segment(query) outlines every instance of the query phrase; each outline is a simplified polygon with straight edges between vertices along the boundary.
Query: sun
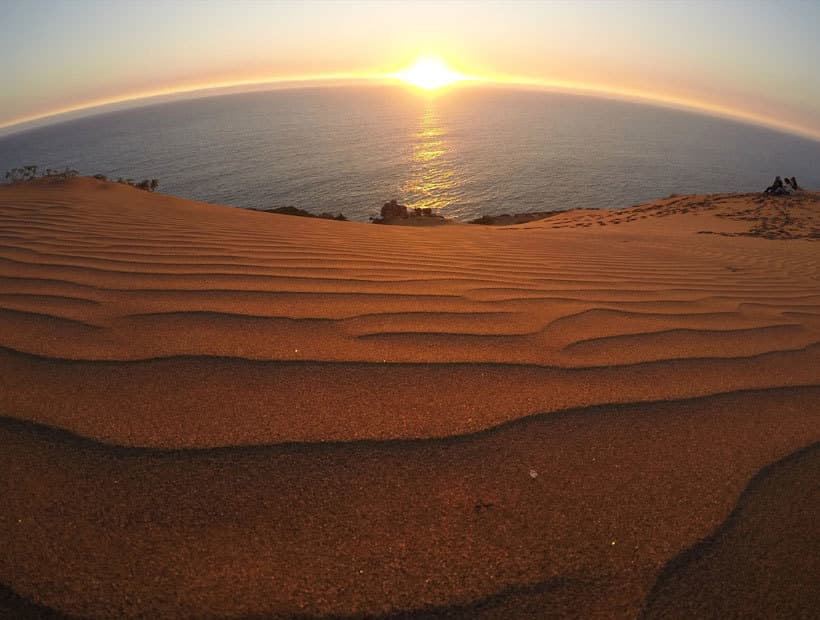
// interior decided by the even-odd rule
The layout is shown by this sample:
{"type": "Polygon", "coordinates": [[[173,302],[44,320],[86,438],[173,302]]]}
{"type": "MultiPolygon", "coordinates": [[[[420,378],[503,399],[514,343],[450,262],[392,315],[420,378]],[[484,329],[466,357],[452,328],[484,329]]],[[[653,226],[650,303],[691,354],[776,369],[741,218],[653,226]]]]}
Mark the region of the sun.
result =
{"type": "Polygon", "coordinates": [[[451,69],[440,58],[433,56],[420,57],[410,68],[394,73],[394,77],[419,88],[430,91],[454,84],[468,78],[464,75],[451,69]]]}

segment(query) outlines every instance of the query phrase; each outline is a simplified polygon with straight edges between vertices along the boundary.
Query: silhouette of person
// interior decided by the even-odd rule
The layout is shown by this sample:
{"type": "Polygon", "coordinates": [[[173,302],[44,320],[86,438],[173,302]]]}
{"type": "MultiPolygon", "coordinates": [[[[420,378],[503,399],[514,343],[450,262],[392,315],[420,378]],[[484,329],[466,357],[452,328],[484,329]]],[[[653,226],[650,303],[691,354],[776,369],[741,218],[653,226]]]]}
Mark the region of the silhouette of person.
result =
{"type": "Polygon", "coordinates": [[[764,193],[771,194],[777,194],[782,192],[783,187],[783,183],[780,176],[776,176],[774,182],[766,189],[764,193]]]}
{"type": "Polygon", "coordinates": [[[782,193],[787,195],[793,193],[793,188],[790,180],[789,177],[786,177],[783,183],[782,193]]]}

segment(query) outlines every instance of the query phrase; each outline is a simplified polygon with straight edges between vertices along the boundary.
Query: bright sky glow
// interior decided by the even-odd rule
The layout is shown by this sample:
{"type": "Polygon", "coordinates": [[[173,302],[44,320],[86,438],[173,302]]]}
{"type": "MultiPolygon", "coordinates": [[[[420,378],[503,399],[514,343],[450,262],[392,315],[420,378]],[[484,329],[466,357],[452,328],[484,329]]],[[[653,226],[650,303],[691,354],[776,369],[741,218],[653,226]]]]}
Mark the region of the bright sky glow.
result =
{"type": "Polygon", "coordinates": [[[436,92],[477,83],[502,83],[603,95],[691,108],[761,124],[820,139],[820,39],[816,32],[820,17],[820,3],[796,0],[702,1],[605,0],[532,2],[368,1],[328,1],[176,0],[170,3],[148,0],[52,0],[47,7],[23,0],[0,0],[0,130],[58,114],[86,114],[97,105],[126,107],[146,97],[181,98],[209,88],[256,89],[259,85],[321,84],[355,80],[404,81],[422,91],[436,92]]]}
{"type": "Polygon", "coordinates": [[[395,77],[416,87],[429,91],[452,85],[468,78],[450,68],[439,58],[434,56],[426,56],[418,59],[411,67],[396,73],[395,77]]]}

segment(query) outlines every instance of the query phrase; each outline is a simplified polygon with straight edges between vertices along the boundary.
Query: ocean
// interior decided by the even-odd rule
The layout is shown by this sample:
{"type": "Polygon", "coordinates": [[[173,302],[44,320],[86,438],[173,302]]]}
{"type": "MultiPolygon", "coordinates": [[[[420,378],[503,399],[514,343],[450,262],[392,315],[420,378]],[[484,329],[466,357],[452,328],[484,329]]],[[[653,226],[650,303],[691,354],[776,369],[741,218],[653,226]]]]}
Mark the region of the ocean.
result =
{"type": "Polygon", "coordinates": [[[428,97],[401,87],[362,86],[282,90],[228,95],[158,104],[69,121],[0,138],[0,175],[12,167],[29,164],[135,179],[158,178],[159,191],[198,200],[247,208],[293,206],[315,212],[343,212],[349,219],[366,220],[392,197],[411,207],[431,207],[444,216],[464,221],[481,215],[581,208],[618,208],[675,194],[761,191],[778,175],[796,176],[802,187],[820,188],[820,143],[743,123],[660,107],[566,94],[498,88],[464,88],[428,97]]]}

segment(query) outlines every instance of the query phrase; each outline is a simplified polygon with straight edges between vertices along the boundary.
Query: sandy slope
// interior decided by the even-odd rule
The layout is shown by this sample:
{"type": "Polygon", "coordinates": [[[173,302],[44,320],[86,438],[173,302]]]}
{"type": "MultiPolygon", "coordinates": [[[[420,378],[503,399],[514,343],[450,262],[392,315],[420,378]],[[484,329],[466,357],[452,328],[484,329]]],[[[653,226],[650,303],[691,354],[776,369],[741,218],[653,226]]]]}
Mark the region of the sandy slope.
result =
{"type": "MultiPolygon", "coordinates": [[[[349,616],[413,611],[418,617],[636,617],[652,590],[650,616],[702,587],[664,585],[679,572],[685,585],[710,569],[674,558],[719,528],[756,472],[820,439],[820,195],[807,192],[792,198],[729,195],[678,197],[615,212],[577,211],[507,228],[459,225],[420,229],[304,219],[211,206],[86,179],[0,187],[0,415],[0,542],[8,552],[0,558],[0,608],[23,610],[24,600],[78,616],[349,616]]],[[[753,562],[729,534],[714,540],[721,567],[753,562]]],[[[812,547],[786,544],[778,565],[785,575],[812,547]]],[[[790,489],[817,469],[788,462],[790,489]]],[[[734,590],[729,579],[717,577],[704,602],[734,590]]],[[[782,597],[756,599],[755,608],[775,613],[782,597]]],[[[765,509],[757,522],[780,519],[765,509]]]]}

